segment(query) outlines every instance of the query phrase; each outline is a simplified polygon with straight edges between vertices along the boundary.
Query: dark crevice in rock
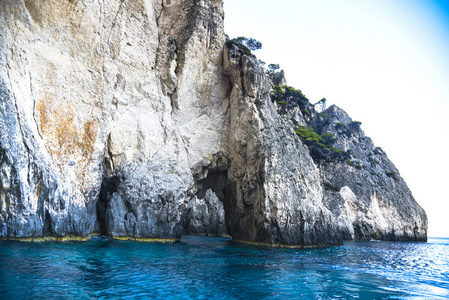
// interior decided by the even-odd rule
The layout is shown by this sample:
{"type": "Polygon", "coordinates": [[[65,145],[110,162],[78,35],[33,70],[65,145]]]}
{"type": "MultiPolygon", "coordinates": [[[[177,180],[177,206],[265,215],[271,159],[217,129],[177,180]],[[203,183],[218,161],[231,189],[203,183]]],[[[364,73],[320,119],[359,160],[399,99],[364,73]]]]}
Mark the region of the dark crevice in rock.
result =
{"type": "Polygon", "coordinates": [[[51,219],[51,215],[49,211],[46,207],[46,204],[48,204],[49,194],[49,190],[45,184],[44,183],[42,179],[41,178],[37,184],[38,206],[38,215],[42,217],[43,221],[42,236],[48,236],[52,235],[52,228],[51,223],[52,223],[51,219]]]}
{"type": "Polygon", "coordinates": [[[45,213],[44,223],[43,232],[43,236],[51,236],[52,234],[52,221],[51,216],[48,210],[46,210],[45,213]]]}
{"type": "Polygon", "coordinates": [[[110,197],[111,199],[113,193],[117,192],[120,180],[118,176],[113,176],[103,180],[98,201],[96,207],[97,218],[100,226],[100,234],[106,236],[108,235],[108,221],[106,215],[109,203],[110,197]]]}
{"type": "Polygon", "coordinates": [[[116,167],[114,163],[114,156],[112,152],[111,151],[111,146],[110,146],[112,142],[111,139],[111,133],[109,133],[107,139],[106,151],[104,161],[105,171],[107,175],[106,176],[112,177],[112,175],[116,167]]]}
{"type": "Polygon", "coordinates": [[[124,199],[124,203],[127,209],[127,212],[136,215],[133,208],[131,203],[129,202],[131,201],[125,200],[124,199]]]}
{"type": "Polygon", "coordinates": [[[2,163],[4,158],[5,158],[5,152],[3,148],[2,147],[1,140],[0,143],[0,164],[2,163]]]}
{"type": "Polygon", "coordinates": [[[243,178],[238,181],[228,181],[226,188],[224,203],[224,207],[226,215],[226,221],[228,232],[235,240],[240,241],[258,242],[271,244],[273,230],[267,224],[262,212],[265,210],[265,204],[259,200],[264,198],[264,188],[260,185],[263,181],[263,174],[260,172],[250,180],[243,178]]]}
{"type": "Polygon", "coordinates": [[[196,195],[199,199],[203,199],[206,193],[209,188],[214,192],[221,201],[223,201],[227,178],[227,171],[223,171],[209,170],[208,174],[206,178],[197,182],[196,185],[201,187],[196,195]]]}
{"type": "Polygon", "coordinates": [[[225,197],[225,190],[228,177],[227,171],[219,158],[218,160],[219,167],[205,170],[207,174],[206,178],[200,179],[196,181],[195,185],[198,191],[195,196],[189,203],[189,207],[186,221],[183,227],[183,234],[222,236],[228,236],[225,220],[225,213],[223,205],[223,201],[225,197]]]}

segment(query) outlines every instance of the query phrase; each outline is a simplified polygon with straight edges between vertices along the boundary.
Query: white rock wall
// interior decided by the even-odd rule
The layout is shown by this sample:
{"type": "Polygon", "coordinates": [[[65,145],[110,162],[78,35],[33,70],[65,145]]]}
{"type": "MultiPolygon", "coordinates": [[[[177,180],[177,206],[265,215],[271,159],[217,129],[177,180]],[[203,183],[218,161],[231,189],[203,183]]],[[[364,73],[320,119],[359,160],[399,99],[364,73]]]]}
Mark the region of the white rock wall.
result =
{"type": "MultiPolygon", "coordinates": [[[[224,40],[221,1],[155,1],[10,1],[1,1],[0,19],[2,39],[0,59],[2,86],[2,148],[5,153],[2,181],[11,178],[10,169],[16,169],[15,179],[20,183],[20,194],[9,192],[9,184],[5,183],[2,189],[2,237],[54,235],[86,235],[107,226],[110,234],[147,236],[144,223],[155,216],[139,218],[151,211],[152,203],[159,197],[166,199],[174,213],[174,224],[180,223],[184,213],[183,209],[194,193],[194,173],[209,165],[217,152],[226,152],[227,129],[229,118],[224,100],[228,92],[228,82],[221,69],[222,47],[224,40]],[[105,176],[120,179],[113,190],[104,192],[108,204],[101,213],[109,214],[127,202],[136,213],[134,224],[124,231],[113,229],[124,221],[117,214],[108,225],[99,224],[96,217],[101,184],[105,176]],[[31,163],[35,163],[41,178],[34,179],[29,176],[31,163]],[[25,230],[12,230],[22,223],[25,230]],[[32,217],[34,225],[27,224],[32,217]],[[147,201],[145,206],[138,202],[147,201]],[[40,195],[43,188],[45,195],[40,195]]],[[[180,236],[170,231],[169,237],[180,236]]]]}

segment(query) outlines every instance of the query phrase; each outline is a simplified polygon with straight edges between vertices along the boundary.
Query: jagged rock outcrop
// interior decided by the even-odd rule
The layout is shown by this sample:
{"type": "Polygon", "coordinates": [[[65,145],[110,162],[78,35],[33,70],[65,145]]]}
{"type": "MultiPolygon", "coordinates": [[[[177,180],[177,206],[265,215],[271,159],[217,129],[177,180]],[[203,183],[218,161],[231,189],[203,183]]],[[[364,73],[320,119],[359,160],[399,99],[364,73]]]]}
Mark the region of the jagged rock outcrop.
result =
{"type": "Polygon", "coordinates": [[[230,99],[231,118],[229,146],[229,155],[231,159],[228,182],[224,204],[226,211],[233,211],[226,215],[229,232],[236,240],[273,244],[298,245],[322,245],[337,244],[341,241],[333,229],[332,213],[321,202],[323,192],[318,169],[310,157],[307,149],[301,142],[291,126],[286,125],[274,108],[270,95],[271,85],[267,77],[255,58],[244,55],[236,47],[232,47],[225,52],[225,71],[231,79],[233,86],[230,99]]]}
{"type": "Polygon", "coordinates": [[[324,201],[326,206],[333,211],[336,218],[337,226],[345,239],[365,239],[394,240],[426,240],[426,233],[427,223],[423,209],[418,206],[406,184],[400,176],[399,172],[380,147],[375,147],[371,139],[365,136],[358,122],[354,122],[344,111],[335,106],[331,106],[324,112],[327,116],[322,125],[323,132],[332,134],[336,137],[335,146],[350,154],[350,158],[343,160],[336,160],[320,165],[322,181],[326,183],[324,201]]]}
{"type": "Polygon", "coordinates": [[[287,98],[282,101],[277,101],[276,107],[285,123],[294,128],[302,127],[306,134],[303,139],[315,164],[319,170],[321,184],[324,188],[322,202],[333,213],[334,230],[342,240],[367,240],[371,239],[388,240],[408,240],[423,241],[427,240],[427,218],[423,209],[417,204],[405,182],[400,176],[399,172],[380,147],[375,147],[371,139],[365,135],[361,127],[361,122],[354,121],[341,109],[334,105],[320,113],[307,100],[297,103],[294,97],[287,98]]]}
{"type": "MultiPolygon", "coordinates": [[[[398,172],[380,149],[375,147],[359,128],[346,130],[335,126],[336,119],[347,127],[353,126],[349,117],[337,107],[328,108],[325,119],[309,106],[309,117],[298,106],[278,104],[271,94],[273,82],[254,58],[245,54],[226,40],[223,27],[222,0],[150,0],[94,2],[86,1],[3,0],[0,6],[0,238],[88,236],[94,234],[137,239],[179,239],[182,234],[230,235],[238,241],[278,245],[306,246],[340,244],[343,239],[363,239],[367,238],[421,240],[426,239],[427,221],[424,211],[417,205],[398,172]],[[294,132],[298,124],[321,126],[323,131],[336,135],[335,146],[345,151],[345,161],[318,147],[306,143],[294,132]],[[314,158],[317,152],[321,153],[321,159],[314,158]]],[[[275,84],[285,83],[283,76],[277,75],[275,84]]]]}

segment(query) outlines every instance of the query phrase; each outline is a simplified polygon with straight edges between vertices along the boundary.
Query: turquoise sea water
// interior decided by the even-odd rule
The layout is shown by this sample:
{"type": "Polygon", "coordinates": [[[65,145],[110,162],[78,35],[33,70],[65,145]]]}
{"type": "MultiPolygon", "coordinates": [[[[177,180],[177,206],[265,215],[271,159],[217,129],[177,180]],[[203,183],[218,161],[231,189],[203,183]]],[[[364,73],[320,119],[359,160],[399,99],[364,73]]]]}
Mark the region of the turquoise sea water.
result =
{"type": "Polygon", "coordinates": [[[343,246],[326,248],[297,250],[264,248],[234,243],[228,239],[190,236],[185,236],[179,244],[157,244],[121,241],[91,241],[83,243],[38,243],[0,242],[0,299],[86,299],[90,298],[161,299],[449,299],[449,239],[429,239],[429,243],[375,242],[346,242],[343,246]]]}

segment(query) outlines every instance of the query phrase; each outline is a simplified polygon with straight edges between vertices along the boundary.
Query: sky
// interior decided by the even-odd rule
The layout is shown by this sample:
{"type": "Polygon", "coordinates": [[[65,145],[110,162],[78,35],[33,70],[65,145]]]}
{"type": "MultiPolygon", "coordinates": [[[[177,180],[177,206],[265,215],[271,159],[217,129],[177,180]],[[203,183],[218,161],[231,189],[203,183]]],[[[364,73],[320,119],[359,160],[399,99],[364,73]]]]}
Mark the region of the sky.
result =
{"type": "Polygon", "coordinates": [[[380,146],[393,162],[408,185],[418,203],[426,210],[429,221],[428,237],[449,237],[449,16],[449,1],[423,0],[277,0],[224,0],[225,18],[225,32],[232,38],[239,36],[252,37],[262,42],[263,48],[255,52],[257,57],[268,64],[276,63],[284,70],[288,84],[302,91],[312,103],[326,97],[328,105],[335,104],[348,112],[352,119],[361,122],[366,135],[371,137],[376,146],[380,146]]]}

